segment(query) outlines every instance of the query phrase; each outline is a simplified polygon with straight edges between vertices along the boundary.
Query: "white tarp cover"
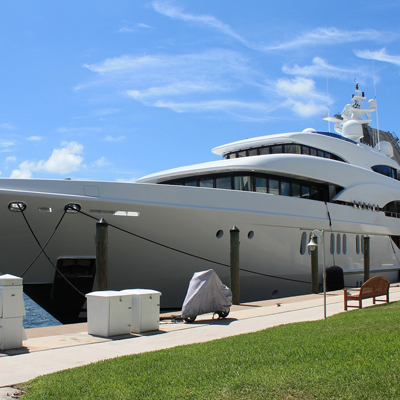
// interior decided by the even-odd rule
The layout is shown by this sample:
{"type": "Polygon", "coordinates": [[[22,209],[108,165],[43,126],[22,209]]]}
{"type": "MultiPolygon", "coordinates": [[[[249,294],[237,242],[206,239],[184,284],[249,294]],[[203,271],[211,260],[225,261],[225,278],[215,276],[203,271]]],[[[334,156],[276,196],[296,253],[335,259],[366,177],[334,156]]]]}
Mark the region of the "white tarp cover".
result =
{"type": "Polygon", "coordinates": [[[189,288],[182,307],[182,318],[195,317],[201,314],[220,311],[228,312],[232,303],[232,294],[230,289],[222,283],[218,276],[213,269],[197,272],[195,272],[189,284],[189,288]]]}

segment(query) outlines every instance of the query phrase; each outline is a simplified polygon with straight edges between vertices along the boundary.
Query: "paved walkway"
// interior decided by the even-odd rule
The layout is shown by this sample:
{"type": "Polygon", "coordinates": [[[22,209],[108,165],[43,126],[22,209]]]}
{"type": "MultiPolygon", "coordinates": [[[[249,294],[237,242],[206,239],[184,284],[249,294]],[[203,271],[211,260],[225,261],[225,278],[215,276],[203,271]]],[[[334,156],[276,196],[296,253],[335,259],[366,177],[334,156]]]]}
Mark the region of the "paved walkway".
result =
{"type": "MultiPolygon", "coordinates": [[[[324,295],[320,294],[242,304],[238,306],[232,306],[229,316],[222,320],[212,319],[212,314],[199,315],[194,323],[175,322],[170,319],[161,319],[158,331],[105,338],[88,335],[86,324],[80,324],[30,329],[26,330],[27,338],[23,348],[0,352],[0,399],[12,399],[6,394],[14,392],[9,386],[30,380],[38,376],[103,360],[121,356],[159,350],[176,346],[209,341],[222,338],[261,330],[282,324],[323,319],[324,313],[324,295]]],[[[327,293],[327,317],[344,311],[342,291],[327,293]]],[[[400,288],[398,284],[390,288],[390,301],[400,301],[400,288]]],[[[372,299],[362,301],[364,307],[372,305],[372,299]]]]}

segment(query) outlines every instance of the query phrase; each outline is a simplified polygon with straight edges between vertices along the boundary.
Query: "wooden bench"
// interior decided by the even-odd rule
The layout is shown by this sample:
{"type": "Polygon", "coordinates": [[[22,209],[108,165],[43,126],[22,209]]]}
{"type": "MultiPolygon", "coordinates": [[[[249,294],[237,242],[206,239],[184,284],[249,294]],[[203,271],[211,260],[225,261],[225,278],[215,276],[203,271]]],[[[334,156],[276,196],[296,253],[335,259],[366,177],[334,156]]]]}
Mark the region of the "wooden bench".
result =
{"type": "Polygon", "coordinates": [[[373,305],[378,301],[384,301],[389,302],[389,290],[390,284],[389,280],[382,276],[375,276],[366,281],[360,288],[352,289],[344,289],[344,310],[347,310],[348,307],[352,307],[362,309],[362,299],[373,298],[373,305]],[[347,302],[351,300],[354,301],[358,301],[358,305],[348,305],[347,302]],[[376,299],[377,296],[383,296],[386,295],[386,300],[382,299],[376,299]],[[350,292],[357,292],[353,294],[350,292]]]}

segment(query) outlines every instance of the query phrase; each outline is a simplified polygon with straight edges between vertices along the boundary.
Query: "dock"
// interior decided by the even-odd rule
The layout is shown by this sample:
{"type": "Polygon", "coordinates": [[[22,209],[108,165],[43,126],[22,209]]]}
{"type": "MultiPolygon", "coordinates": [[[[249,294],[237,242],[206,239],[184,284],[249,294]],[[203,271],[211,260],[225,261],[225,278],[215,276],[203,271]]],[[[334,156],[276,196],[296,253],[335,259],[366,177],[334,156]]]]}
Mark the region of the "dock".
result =
{"type": "MultiPolygon", "coordinates": [[[[88,335],[86,323],[29,329],[26,330],[27,339],[23,343],[23,348],[0,351],[0,399],[8,399],[7,394],[12,393],[12,385],[27,381],[39,376],[104,360],[122,356],[160,350],[188,344],[199,343],[262,330],[279,325],[298,322],[320,320],[324,318],[324,297],[322,293],[233,305],[227,319],[213,319],[213,314],[199,315],[194,323],[187,323],[173,319],[171,313],[161,315],[159,330],[137,334],[121,335],[108,338],[88,335]]],[[[344,312],[343,291],[327,292],[326,301],[327,317],[344,312]]],[[[400,284],[393,284],[390,288],[390,302],[400,300],[400,284]]],[[[363,301],[363,307],[372,306],[372,298],[363,301]]]]}

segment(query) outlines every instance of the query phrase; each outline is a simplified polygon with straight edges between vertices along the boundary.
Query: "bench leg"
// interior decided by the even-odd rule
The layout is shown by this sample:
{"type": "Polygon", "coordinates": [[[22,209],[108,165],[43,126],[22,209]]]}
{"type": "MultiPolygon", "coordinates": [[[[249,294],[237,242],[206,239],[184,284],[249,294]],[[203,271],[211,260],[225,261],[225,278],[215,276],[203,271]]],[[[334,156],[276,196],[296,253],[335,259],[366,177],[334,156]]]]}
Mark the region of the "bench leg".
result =
{"type": "Polygon", "coordinates": [[[362,309],[362,300],[360,297],[359,302],[359,309],[362,309]]]}
{"type": "Polygon", "coordinates": [[[374,306],[376,303],[376,299],[377,298],[373,297],[373,302],[374,306]]]}

